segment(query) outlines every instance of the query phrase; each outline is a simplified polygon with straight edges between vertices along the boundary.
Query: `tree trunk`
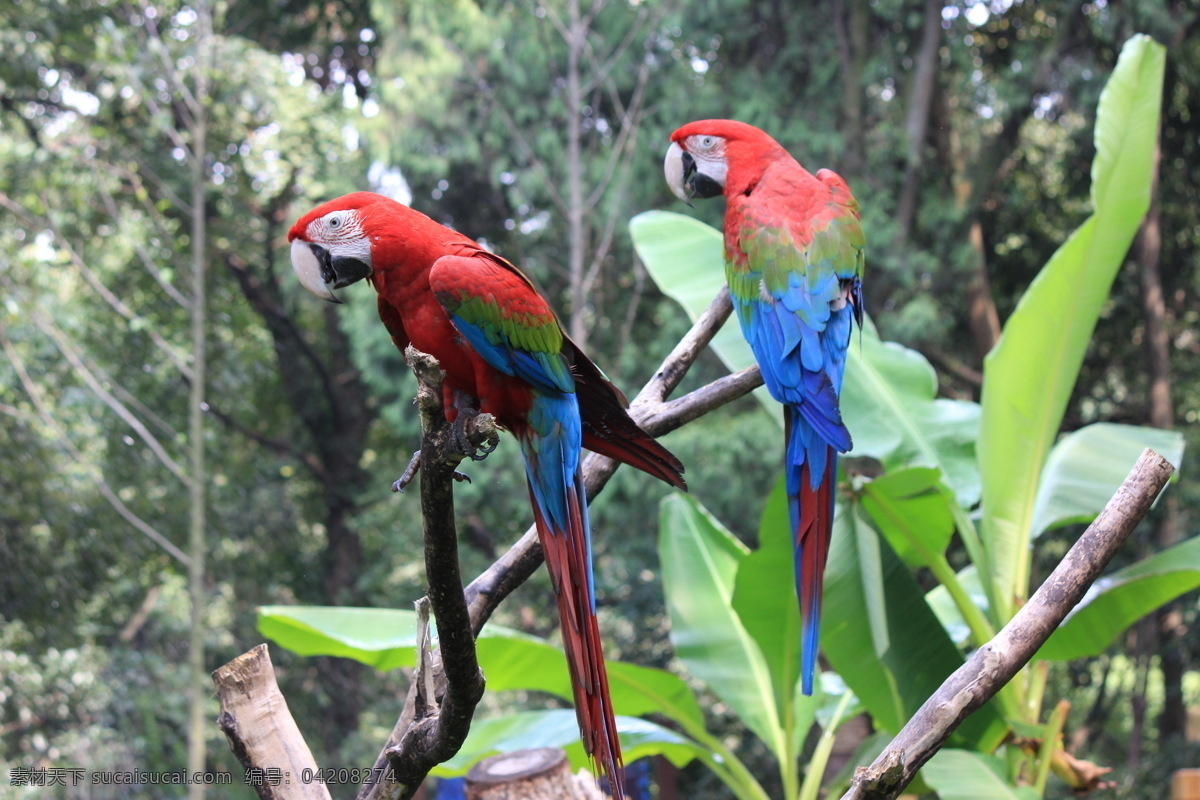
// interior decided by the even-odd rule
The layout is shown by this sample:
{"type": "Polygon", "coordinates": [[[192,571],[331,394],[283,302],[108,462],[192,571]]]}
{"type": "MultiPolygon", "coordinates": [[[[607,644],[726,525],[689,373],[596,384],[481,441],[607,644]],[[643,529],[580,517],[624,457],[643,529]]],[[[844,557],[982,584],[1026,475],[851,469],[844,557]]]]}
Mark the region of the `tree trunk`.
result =
{"type": "MultiPolygon", "coordinates": [[[[1160,271],[1161,237],[1161,215],[1158,186],[1161,145],[1155,150],[1154,173],[1150,207],[1140,229],[1135,250],[1141,285],[1148,375],[1149,423],[1156,427],[1170,430],[1175,425],[1169,361],[1170,339],[1167,327],[1167,313],[1160,271]]],[[[1179,603],[1175,602],[1163,607],[1156,616],[1158,630],[1157,643],[1164,683],[1164,707],[1157,721],[1160,741],[1184,736],[1187,710],[1184,700],[1182,682],[1185,667],[1179,641],[1182,621],[1179,603]]],[[[1167,497],[1152,535],[1155,550],[1164,550],[1180,541],[1175,495],[1167,497]]]]}
{"type": "Polygon", "coordinates": [[[990,287],[990,281],[987,270],[986,251],[982,223],[977,215],[971,222],[968,237],[971,246],[972,258],[971,278],[967,286],[968,320],[977,356],[980,362],[999,340],[1001,331],[998,314],[990,287]]]}
{"type": "Polygon", "coordinates": [[[840,169],[848,178],[862,175],[865,168],[865,151],[863,109],[864,93],[862,74],[869,44],[869,2],[865,0],[854,0],[844,12],[839,11],[836,16],[840,59],[842,67],[842,106],[844,115],[842,126],[846,145],[844,159],[840,169]]]}
{"type": "Polygon", "coordinates": [[[925,142],[937,79],[937,58],[942,38],[941,13],[944,3],[940,0],[926,0],[923,19],[922,38],[908,92],[905,127],[907,143],[904,181],[898,202],[896,215],[899,226],[898,238],[901,243],[909,237],[915,217],[925,142]]]}
{"type": "Polygon", "coordinates": [[[580,71],[580,62],[586,38],[585,27],[580,15],[579,0],[568,0],[566,97],[567,101],[567,169],[568,191],[567,205],[568,225],[568,261],[570,305],[569,329],[571,338],[586,352],[587,346],[585,267],[586,233],[582,167],[582,135],[580,115],[583,107],[583,95],[580,71]]]}

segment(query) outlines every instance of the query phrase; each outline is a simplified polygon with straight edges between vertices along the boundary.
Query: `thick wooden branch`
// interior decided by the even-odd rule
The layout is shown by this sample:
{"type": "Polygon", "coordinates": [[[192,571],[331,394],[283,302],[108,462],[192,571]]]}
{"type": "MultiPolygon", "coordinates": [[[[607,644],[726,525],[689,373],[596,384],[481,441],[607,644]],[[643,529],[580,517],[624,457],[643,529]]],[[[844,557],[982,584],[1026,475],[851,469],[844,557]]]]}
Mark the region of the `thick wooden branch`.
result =
{"type": "Polygon", "coordinates": [[[218,726],[225,734],[236,757],[247,771],[247,782],[254,786],[262,800],[331,800],[324,783],[316,780],[319,771],[309,748],[297,727],[277,684],[266,644],[261,644],[212,673],[221,707],[218,726]]]}
{"type": "Polygon", "coordinates": [[[954,672],[918,711],[869,767],[860,767],[842,800],[891,800],[899,795],[919,769],[938,751],[959,723],[998,692],[1031,658],[1076,605],[1148,511],[1174,470],[1170,463],[1152,450],[1146,450],[1111,500],[1033,596],[992,640],[977,650],[965,664],[954,672]]]}
{"type": "MultiPolygon", "coordinates": [[[[440,697],[427,697],[422,683],[416,680],[414,719],[396,745],[385,750],[398,798],[411,798],[431,768],[455,755],[468,734],[475,707],[484,693],[484,678],[477,662],[472,624],[465,599],[459,566],[452,486],[457,465],[464,457],[456,444],[451,424],[446,421],[442,405],[442,373],[435,359],[409,346],[404,354],[419,383],[417,399],[423,429],[420,484],[428,594],[439,635],[438,660],[440,697]]],[[[497,434],[492,416],[484,414],[468,420],[466,436],[476,447],[497,434]]]]}

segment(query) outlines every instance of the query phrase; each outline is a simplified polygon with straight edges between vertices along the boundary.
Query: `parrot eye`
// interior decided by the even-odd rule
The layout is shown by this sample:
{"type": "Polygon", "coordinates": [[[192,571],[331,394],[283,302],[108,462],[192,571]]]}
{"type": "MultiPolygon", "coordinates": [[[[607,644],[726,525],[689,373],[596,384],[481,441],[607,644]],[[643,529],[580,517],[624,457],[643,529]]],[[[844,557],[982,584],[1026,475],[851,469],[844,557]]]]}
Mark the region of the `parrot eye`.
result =
{"type": "Polygon", "coordinates": [[[703,136],[700,140],[700,144],[703,149],[711,149],[715,145],[716,141],[715,137],[711,136],[703,136]]]}
{"type": "Polygon", "coordinates": [[[342,217],[339,215],[334,215],[329,217],[327,221],[327,225],[332,229],[337,229],[341,225],[342,221],[342,217]]]}

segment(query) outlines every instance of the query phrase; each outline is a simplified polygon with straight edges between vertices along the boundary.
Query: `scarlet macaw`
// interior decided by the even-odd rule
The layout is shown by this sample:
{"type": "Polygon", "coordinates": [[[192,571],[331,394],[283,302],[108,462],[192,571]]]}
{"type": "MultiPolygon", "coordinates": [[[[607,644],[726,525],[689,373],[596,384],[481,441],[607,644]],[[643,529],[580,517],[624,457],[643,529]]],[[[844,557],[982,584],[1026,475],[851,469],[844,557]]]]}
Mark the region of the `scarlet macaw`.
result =
{"type": "Polygon", "coordinates": [[[747,124],[724,119],[692,122],[673,132],[663,168],[671,191],[690,206],[690,198],[725,196],[724,241],[726,275],[740,327],[754,354],[770,394],[784,406],[786,435],[785,474],[794,539],[795,579],[802,617],[802,691],[811,695],[817,655],[823,575],[831,536],[838,453],[851,450],[851,437],[840,417],[839,398],[853,318],[862,327],[864,248],[858,205],[843,179],[827,168],[811,175],[768,134],[747,124]]]}
{"type": "Polygon", "coordinates": [[[387,197],[360,191],[322,204],[299,219],[289,232],[292,264],[302,284],[316,296],[338,303],[332,291],[365,278],[376,288],[379,314],[398,349],[410,344],[436,358],[445,372],[444,391],[446,418],[455,422],[464,395],[516,437],[522,449],[536,526],[554,586],[583,745],[608,775],[616,798],[624,797],[620,784],[621,755],[597,626],[586,496],[580,470],[581,446],[629,464],[679,488],[685,488],[680,461],[640,429],[625,412],[625,398],[565,334],[547,302],[515,266],[466,237],[387,197]]]}

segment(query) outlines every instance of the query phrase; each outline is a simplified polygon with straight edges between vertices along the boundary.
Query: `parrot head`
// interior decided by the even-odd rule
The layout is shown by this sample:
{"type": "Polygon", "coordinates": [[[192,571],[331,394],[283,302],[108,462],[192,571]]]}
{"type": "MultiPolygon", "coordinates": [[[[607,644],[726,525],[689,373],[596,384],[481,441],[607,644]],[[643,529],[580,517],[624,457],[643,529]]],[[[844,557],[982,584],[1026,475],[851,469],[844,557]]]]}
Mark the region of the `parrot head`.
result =
{"type": "Polygon", "coordinates": [[[728,196],[750,190],[770,161],[787,153],[772,137],[754,126],[732,120],[701,120],[684,125],[673,133],[664,164],[664,171],[669,188],[678,197],[690,206],[692,197],[709,198],[724,194],[728,196]]]}
{"type": "Polygon", "coordinates": [[[317,297],[335,303],[341,303],[332,290],[347,286],[372,275],[372,256],[371,239],[367,231],[370,206],[388,199],[369,192],[356,192],[322,204],[298,220],[288,233],[292,266],[302,285],[317,297]]]}

